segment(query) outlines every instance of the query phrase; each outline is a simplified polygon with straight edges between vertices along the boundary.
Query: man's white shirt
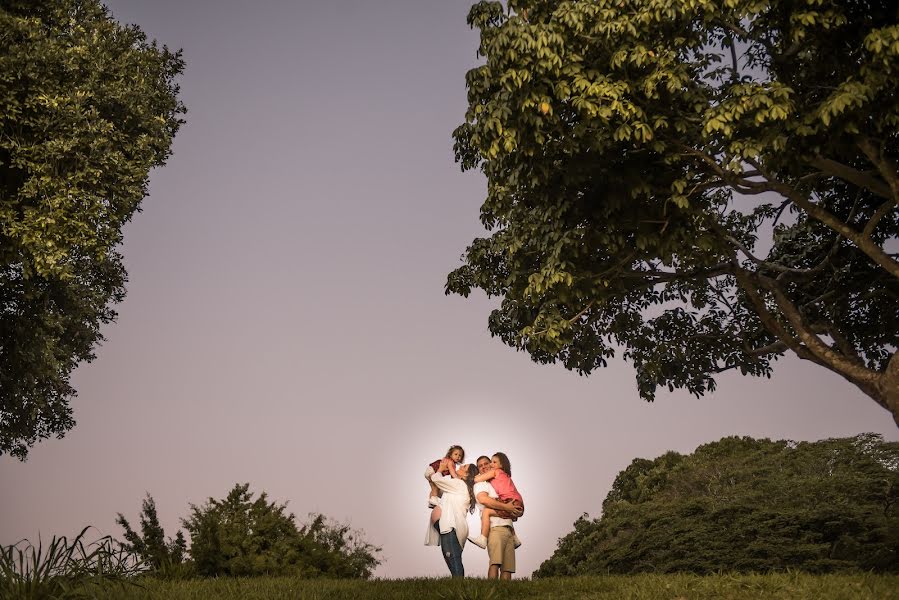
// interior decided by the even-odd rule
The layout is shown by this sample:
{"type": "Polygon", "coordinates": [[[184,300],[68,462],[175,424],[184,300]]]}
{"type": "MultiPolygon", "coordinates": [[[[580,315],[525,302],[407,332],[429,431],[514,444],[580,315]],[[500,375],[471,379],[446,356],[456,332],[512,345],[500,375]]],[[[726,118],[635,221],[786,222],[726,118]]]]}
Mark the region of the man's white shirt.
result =
{"type": "MultiPolygon", "coordinates": [[[[476,482],[473,488],[474,494],[476,499],[481,492],[487,492],[489,497],[493,499],[498,499],[498,495],[492,485],[488,482],[476,482]]],[[[513,520],[495,516],[491,516],[490,521],[491,527],[506,526],[513,527],[513,520]]],[[[484,506],[478,502],[477,504],[479,511],[484,511],[484,506]]]]}

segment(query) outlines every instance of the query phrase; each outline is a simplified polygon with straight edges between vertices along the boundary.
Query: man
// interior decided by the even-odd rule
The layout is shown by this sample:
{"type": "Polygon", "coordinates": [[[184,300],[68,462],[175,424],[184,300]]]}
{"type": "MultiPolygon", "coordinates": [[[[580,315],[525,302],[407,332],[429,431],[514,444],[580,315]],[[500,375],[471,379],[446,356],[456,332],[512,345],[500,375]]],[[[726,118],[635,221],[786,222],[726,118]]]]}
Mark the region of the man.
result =
{"type": "MultiPolygon", "coordinates": [[[[490,518],[490,533],[487,544],[488,555],[490,562],[488,573],[488,579],[497,579],[510,580],[515,570],[515,548],[513,540],[512,520],[494,516],[490,518]]],[[[504,503],[498,500],[498,496],[490,482],[476,482],[473,489],[479,510],[490,508],[497,510],[504,510],[517,515],[521,515],[521,509],[511,503],[504,503]]],[[[479,473],[483,473],[491,469],[491,460],[486,456],[480,456],[476,462],[479,473]]]]}

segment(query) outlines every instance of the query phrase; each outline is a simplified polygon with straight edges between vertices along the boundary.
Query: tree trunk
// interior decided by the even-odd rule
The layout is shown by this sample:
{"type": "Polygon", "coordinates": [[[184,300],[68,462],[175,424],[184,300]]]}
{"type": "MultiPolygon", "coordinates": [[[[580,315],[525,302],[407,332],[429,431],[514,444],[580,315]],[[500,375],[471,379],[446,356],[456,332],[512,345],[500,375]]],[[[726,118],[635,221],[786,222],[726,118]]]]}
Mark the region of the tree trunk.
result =
{"type": "Polygon", "coordinates": [[[891,358],[879,382],[878,388],[882,395],[883,405],[892,413],[894,420],[899,428],[899,352],[895,352],[891,358]]]}
{"type": "Polygon", "coordinates": [[[892,414],[897,427],[899,427],[899,351],[892,356],[888,364],[887,369],[872,381],[868,379],[862,380],[854,378],[829,367],[828,368],[839,374],[892,414]]]}
{"type": "Polygon", "coordinates": [[[895,352],[891,357],[884,372],[878,372],[868,368],[858,356],[848,356],[823,342],[801,312],[775,281],[752,272],[736,267],[734,271],[738,284],[746,293],[764,327],[800,358],[811,361],[843,377],[891,413],[898,428],[899,426],[899,352],[895,352]],[[782,316],[794,331],[787,329],[769,309],[761,293],[763,289],[770,292],[782,316]]]}

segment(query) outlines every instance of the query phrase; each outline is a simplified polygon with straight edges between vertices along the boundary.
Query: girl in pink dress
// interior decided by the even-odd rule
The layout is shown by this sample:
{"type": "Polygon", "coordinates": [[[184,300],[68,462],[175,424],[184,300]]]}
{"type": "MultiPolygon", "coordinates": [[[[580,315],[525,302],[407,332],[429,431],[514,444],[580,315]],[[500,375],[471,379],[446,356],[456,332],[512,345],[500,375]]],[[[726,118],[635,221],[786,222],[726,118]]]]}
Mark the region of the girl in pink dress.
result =
{"type": "MultiPolygon", "coordinates": [[[[523,499],[511,478],[511,467],[507,456],[501,452],[497,452],[491,459],[493,469],[475,477],[475,482],[489,481],[498,495],[498,499],[503,502],[510,502],[524,511],[523,499]]],[[[487,539],[490,529],[490,517],[495,516],[514,520],[516,517],[506,511],[490,509],[485,507],[481,513],[481,531],[479,536],[475,538],[469,538],[472,543],[486,549],[487,539]]],[[[515,542],[516,548],[520,543],[515,535],[515,542]]]]}

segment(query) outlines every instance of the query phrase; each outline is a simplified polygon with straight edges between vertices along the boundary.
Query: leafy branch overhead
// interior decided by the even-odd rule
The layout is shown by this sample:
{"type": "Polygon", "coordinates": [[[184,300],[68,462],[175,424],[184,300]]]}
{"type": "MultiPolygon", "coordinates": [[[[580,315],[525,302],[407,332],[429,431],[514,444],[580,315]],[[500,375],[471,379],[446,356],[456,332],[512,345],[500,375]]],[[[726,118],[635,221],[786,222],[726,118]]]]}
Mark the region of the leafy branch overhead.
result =
{"type": "Polygon", "coordinates": [[[601,366],[619,349],[635,365],[640,396],[652,401],[658,387],[683,388],[698,396],[714,389],[716,374],[734,369],[745,375],[771,376],[775,359],[788,352],[842,376],[899,419],[899,261],[896,253],[899,230],[899,23],[894,3],[888,0],[771,2],[760,0],[604,0],[561,2],[510,0],[506,9],[498,2],[478,2],[469,12],[469,23],[480,30],[482,64],[466,74],[469,104],[465,122],[454,132],[456,156],[463,169],[481,168],[489,186],[480,217],[490,235],[474,240],[447,281],[447,292],[467,295],[476,287],[503,300],[489,318],[490,332],[542,363],[557,362],[586,375],[601,366]]]}

